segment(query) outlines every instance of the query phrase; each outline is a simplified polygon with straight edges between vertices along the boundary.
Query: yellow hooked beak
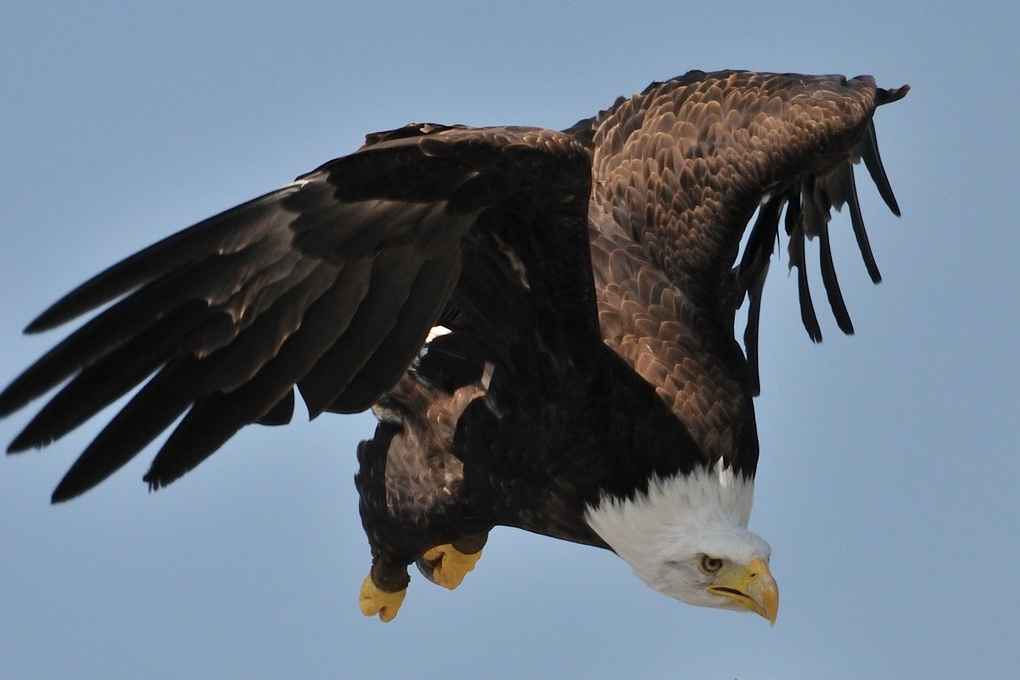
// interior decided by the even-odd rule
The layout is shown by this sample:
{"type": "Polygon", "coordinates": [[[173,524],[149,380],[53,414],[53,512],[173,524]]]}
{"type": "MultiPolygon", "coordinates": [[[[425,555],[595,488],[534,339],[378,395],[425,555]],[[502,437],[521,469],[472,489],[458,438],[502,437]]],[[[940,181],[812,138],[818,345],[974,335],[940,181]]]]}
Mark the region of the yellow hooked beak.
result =
{"type": "Polygon", "coordinates": [[[778,613],[779,599],[778,587],[768,568],[767,563],[759,558],[755,558],[747,565],[724,564],[707,590],[715,594],[729,598],[741,608],[758,614],[774,625],[778,613]]]}

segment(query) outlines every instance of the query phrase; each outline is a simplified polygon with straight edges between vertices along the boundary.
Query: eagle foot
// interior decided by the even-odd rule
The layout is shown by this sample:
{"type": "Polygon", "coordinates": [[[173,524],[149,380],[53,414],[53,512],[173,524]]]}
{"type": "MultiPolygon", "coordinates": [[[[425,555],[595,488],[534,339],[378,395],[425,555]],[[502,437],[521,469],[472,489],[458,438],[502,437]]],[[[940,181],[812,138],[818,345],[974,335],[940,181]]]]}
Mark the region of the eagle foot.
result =
{"type": "Polygon", "coordinates": [[[381,621],[386,622],[393,620],[397,614],[406,594],[406,588],[391,592],[380,589],[375,583],[370,573],[364,580],[360,590],[359,603],[362,613],[366,616],[372,616],[377,615],[381,621]]]}
{"type": "Polygon", "coordinates": [[[475,565],[481,556],[481,550],[471,553],[464,553],[449,543],[436,546],[426,551],[416,562],[420,572],[429,580],[443,587],[451,590],[460,585],[467,573],[474,569],[475,565]]]}

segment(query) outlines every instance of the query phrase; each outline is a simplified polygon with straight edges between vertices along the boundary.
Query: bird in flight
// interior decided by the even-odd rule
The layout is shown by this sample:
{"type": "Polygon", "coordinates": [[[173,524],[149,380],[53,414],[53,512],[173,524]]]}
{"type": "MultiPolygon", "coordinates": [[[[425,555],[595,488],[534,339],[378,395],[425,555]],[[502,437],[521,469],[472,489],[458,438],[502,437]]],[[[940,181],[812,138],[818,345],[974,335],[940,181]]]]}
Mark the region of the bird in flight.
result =
{"type": "Polygon", "coordinates": [[[423,124],[368,135],[364,146],[277,189],[174,234],[98,274],[44,311],[25,331],[36,333],[100,310],[0,392],[0,416],[12,413],[47,392],[60,388],[9,446],[10,453],[40,447],[58,439],[141,385],[67,472],[52,497],[65,502],[100,483],[176,423],[143,479],[156,490],[193,469],[246,425],[289,423],[298,391],[311,416],[372,410],[379,422],[373,437],[358,446],[360,511],[373,559],[359,597],[363,613],[390,621],[404,600],[411,563],[435,583],[453,589],[476,564],[491,528],[501,524],[616,552],[649,587],[688,604],[753,612],[774,623],[779,603],[767,542],[748,529],[759,448],[752,402],[759,390],[757,332],[762,290],[776,242],[784,240],[797,275],[802,320],[812,340],[822,339],[808,284],[805,243],[816,238],[824,291],[841,330],[853,332],[835,273],[828,233],[831,209],[845,206],[871,279],[880,278],[861,218],[852,165],[862,160],[892,213],[900,214],[878,154],[872,117],[877,107],[904,97],[908,88],[880,89],[871,77],[696,71],[650,87],[565,130],[423,124]],[[743,346],[735,339],[735,310],[748,303],[743,346]]]}

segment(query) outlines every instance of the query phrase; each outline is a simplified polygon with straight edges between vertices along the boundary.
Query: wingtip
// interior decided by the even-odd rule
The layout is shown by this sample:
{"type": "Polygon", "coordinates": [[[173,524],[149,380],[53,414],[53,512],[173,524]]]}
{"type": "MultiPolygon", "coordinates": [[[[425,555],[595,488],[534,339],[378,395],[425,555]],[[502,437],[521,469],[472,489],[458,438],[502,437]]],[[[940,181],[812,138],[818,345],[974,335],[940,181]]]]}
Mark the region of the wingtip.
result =
{"type": "Polygon", "coordinates": [[[876,105],[879,106],[898,101],[906,96],[910,90],[910,84],[905,84],[897,88],[889,89],[877,88],[876,105]]]}
{"type": "MultiPolygon", "coordinates": [[[[87,466],[79,466],[77,461],[58,484],[51,496],[51,504],[58,504],[66,502],[82,495],[97,486],[107,478],[121,466],[108,471],[102,471],[98,474],[87,466]]],[[[151,465],[149,470],[143,477],[143,481],[147,484],[149,492],[153,492],[167,486],[180,477],[183,473],[175,475],[162,474],[151,465]]]]}
{"type": "Polygon", "coordinates": [[[22,332],[26,335],[32,335],[44,332],[60,326],[68,320],[59,315],[59,316],[53,311],[55,307],[50,307],[25,326],[22,332]]]}
{"type": "Polygon", "coordinates": [[[52,326],[48,326],[42,323],[40,317],[38,317],[23,328],[22,333],[25,335],[31,335],[39,333],[49,329],[52,326]]]}
{"type": "Polygon", "coordinates": [[[30,446],[21,441],[20,442],[21,436],[20,433],[15,439],[10,442],[5,449],[5,455],[13,456],[21,454],[26,452],[33,447],[30,446]]]}
{"type": "Polygon", "coordinates": [[[74,497],[62,494],[59,487],[52,493],[50,501],[52,505],[56,505],[61,504],[69,500],[74,497]]]}
{"type": "Polygon", "coordinates": [[[873,121],[869,121],[868,127],[865,135],[861,142],[861,157],[880,194],[890,211],[897,217],[901,216],[900,209],[884,169],[879,152],[877,138],[873,121]]]}
{"type": "Polygon", "coordinates": [[[50,430],[40,425],[37,417],[24,427],[9,444],[6,450],[6,454],[19,454],[27,452],[31,450],[38,450],[43,448],[54,442],[58,437],[54,436],[50,430]]]}
{"type": "Polygon", "coordinates": [[[51,496],[51,504],[55,505],[63,503],[73,499],[81,495],[91,487],[84,487],[71,481],[65,476],[54,490],[51,496]]]}
{"type": "MultiPolygon", "coordinates": [[[[23,333],[27,335],[37,334],[54,329],[78,317],[94,308],[104,301],[94,302],[88,299],[88,294],[93,286],[91,279],[52,304],[37,316],[23,329],[23,333]]],[[[97,276],[92,280],[100,278],[97,276]]]]}
{"type": "Polygon", "coordinates": [[[155,465],[151,465],[147,473],[143,476],[142,480],[147,484],[148,491],[152,493],[166,487],[182,475],[172,476],[162,474],[155,469],[155,465]]]}

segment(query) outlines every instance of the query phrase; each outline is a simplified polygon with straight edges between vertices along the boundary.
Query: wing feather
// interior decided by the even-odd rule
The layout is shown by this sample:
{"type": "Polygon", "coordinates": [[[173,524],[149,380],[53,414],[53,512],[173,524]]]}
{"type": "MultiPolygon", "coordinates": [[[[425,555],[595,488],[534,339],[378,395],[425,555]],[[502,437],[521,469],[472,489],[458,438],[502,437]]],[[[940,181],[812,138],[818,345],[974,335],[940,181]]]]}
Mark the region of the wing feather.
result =
{"type": "MultiPolygon", "coordinates": [[[[850,333],[853,327],[838,282],[827,230],[831,208],[849,204],[855,236],[872,280],[881,279],[861,218],[851,164],[863,159],[884,200],[895,214],[900,213],[879,157],[872,117],[877,106],[902,98],[909,89],[881,90],[870,77],[812,76],[731,71],[712,73],[693,71],[681,77],[652,85],[640,94],[619,102],[593,122],[598,205],[594,217],[599,229],[618,232],[647,247],[649,259],[694,298],[713,296],[719,322],[729,320],[736,306],[757,287],[779,231],[774,213],[785,204],[790,267],[796,267],[802,320],[812,340],[821,340],[821,332],[811,299],[806,264],[806,240],[819,237],[819,261],[827,297],[840,329],[850,333]],[[756,207],[761,210],[741,256],[739,245],[756,207]],[[729,270],[740,256],[735,276],[729,270]]],[[[757,329],[745,335],[753,342],[757,329]]]]}
{"type": "MultiPolygon", "coordinates": [[[[11,445],[11,452],[44,445],[72,430],[141,383],[145,383],[81,455],[55,491],[54,500],[67,500],[99,483],[179,420],[145,478],[153,488],[166,485],[197,465],[247,423],[285,423],[293,413],[295,385],[313,416],[325,410],[364,410],[399,379],[421,347],[428,330],[444,312],[459,281],[465,248],[490,247],[492,240],[466,238],[479,221],[511,206],[529,205],[534,212],[499,239],[511,252],[540,229],[563,230],[567,241],[582,249],[591,160],[587,149],[571,135],[532,128],[473,128],[420,125],[373,136],[359,152],[330,162],[283,187],[202,222],[137,253],[78,287],[29,324],[28,333],[46,330],[105,305],[110,305],[26,370],[0,396],[0,414],[7,414],[65,382],[11,445]]],[[[591,306],[581,312],[595,316],[590,277],[578,268],[566,288],[591,306]]],[[[503,327],[502,310],[485,306],[471,311],[480,326],[503,327]]],[[[560,320],[550,314],[539,331],[557,334],[560,320]]],[[[582,262],[584,250],[561,255],[582,262]]],[[[546,276],[539,266],[529,276],[546,276]]]]}
{"type": "Polygon", "coordinates": [[[831,248],[828,224],[823,224],[819,233],[820,245],[820,264],[823,283],[832,312],[839,328],[846,334],[853,334],[854,330],[837,278],[831,248]]]}
{"type": "Polygon", "coordinates": [[[459,272],[456,254],[451,254],[448,258],[426,262],[409,288],[409,297],[400,308],[398,317],[389,333],[373,348],[371,356],[357,372],[352,375],[341,396],[330,404],[327,410],[339,413],[360,412],[370,407],[378,397],[378,383],[395,383],[418,353],[424,339],[406,329],[423,329],[436,320],[456,284],[459,272]]]}
{"type": "Polygon", "coordinates": [[[282,231],[281,217],[285,220],[290,217],[280,214],[279,203],[283,198],[299,189],[297,185],[290,185],[238,206],[169,237],[145,249],[87,281],[46,310],[26,328],[26,332],[33,333],[51,329],[73,319],[141,286],[193,265],[199,260],[213,255],[222,257],[247,250],[266,236],[282,231]]]}
{"type": "MultiPolygon", "coordinates": [[[[862,141],[860,154],[881,196],[893,214],[900,216],[900,210],[880,157],[875,129],[873,122],[869,121],[866,133],[862,141]]],[[[899,93],[893,101],[900,98],[906,94],[907,87],[905,86],[894,92],[899,93]]]]}

